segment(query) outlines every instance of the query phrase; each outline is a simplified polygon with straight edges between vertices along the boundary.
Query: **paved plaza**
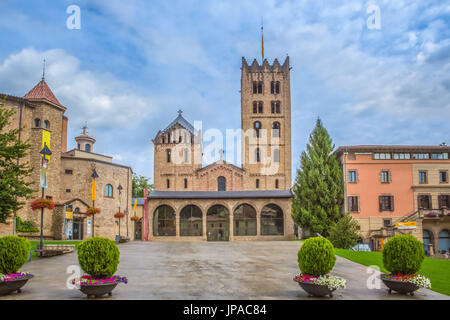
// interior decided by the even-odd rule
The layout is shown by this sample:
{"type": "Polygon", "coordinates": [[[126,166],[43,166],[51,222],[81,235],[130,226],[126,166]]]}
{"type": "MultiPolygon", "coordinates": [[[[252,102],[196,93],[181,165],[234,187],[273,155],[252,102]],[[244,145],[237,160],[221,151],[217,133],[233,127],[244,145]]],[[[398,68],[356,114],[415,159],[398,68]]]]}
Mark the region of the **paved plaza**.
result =
{"type": "MultiPolygon", "coordinates": [[[[297,253],[301,242],[290,241],[218,242],[135,242],[119,245],[121,253],[120,262],[117,274],[127,276],[129,280],[129,284],[119,284],[111,296],[102,299],[209,299],[315,299],[308,296],[291,278],[298,272],[297,253]]],[[[69,265],[78,265],[76,252],[51,258],[36,259],[24,265],[22,270],[34,274],[35,278],[29,281],[21,294],[14,293],[0,299],[88,299],[80,291],[67,289],[65,284],[69,275],[65,272],[69,265]]],[[[347,289],[335,292],[333,299],[407,299],[412,300],[435,299],[450,299],[450,297],[423,288],[412,297],[396,294],[389,295],[383,284],[380,289],[368,290],[366,283],[369,276],[366,267],[342,258],[338,257],[333,274],[347,278],[347,289]]]]}

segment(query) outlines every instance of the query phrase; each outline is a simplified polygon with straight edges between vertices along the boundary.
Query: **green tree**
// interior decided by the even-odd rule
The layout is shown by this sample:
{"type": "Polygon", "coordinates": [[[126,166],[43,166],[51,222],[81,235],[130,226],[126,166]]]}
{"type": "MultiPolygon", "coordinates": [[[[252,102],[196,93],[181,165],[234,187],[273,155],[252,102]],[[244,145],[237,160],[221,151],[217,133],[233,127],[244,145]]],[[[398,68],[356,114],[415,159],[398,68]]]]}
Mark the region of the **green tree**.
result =
{"type": "Polygon", "coordinates": [[[358,232],[359,225],[357,221],[353,219],[351,215],[347,213],[335,223],[333,224],[329,230],[329,239],[335,248],[348,249],[353,246],[357,244],[359,239],[359,230],[358,232]]]}
{"type": "Polygon", "coordinates": [[[142,197],[144,196],[144,189],[148,187],[150,194],[153,189],[153,184],[149,184],[150,179],[144,176],[138,175],[134,173],[133,175],[132,182],[132,194],[133,196],[142,197]]]}
{"type": "Polygon", "coordinates": [[[340,208],[343,202],[342,169],[337,158],[333,153],[334,145],[327,131],[323,126],[320,118],[318,118],[314,129],[310,136],[306,149],[301,156],[301,167],[297,170],[297,174],[295,184],[293,188],[294,196],[292,210],[292,215],[294,220],[297,225],[308,228],[313,232],[318,233],[326,237],[330,226],[340,218],[340,208]]]}
{"type": "Polygon", "coordinates": [[[6,223],[7,218],[13,213],[18,211],[26,203],[22,200],[30,198],[33,191],[30,187],[33,183],[29,181],[32,170],[28,162],[20,161],[22,158],[26,157],[31,147],[29,143],[19,140],[19,133],[21,130],[17,128],[8,129],[11,117],[15,114],[15,110],[11,109],[5,107],[5,97],[0,102],[0,223],[6,223]]]}

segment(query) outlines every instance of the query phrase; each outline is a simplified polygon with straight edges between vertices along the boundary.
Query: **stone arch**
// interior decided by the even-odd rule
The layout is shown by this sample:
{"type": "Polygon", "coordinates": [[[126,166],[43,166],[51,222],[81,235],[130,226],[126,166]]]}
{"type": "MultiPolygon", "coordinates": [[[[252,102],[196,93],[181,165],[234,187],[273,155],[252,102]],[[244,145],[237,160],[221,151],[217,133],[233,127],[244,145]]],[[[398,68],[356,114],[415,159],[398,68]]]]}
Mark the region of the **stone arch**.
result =
{"type": "Polygon", "coordinates": [[[278,205],[274,203],[268,203],[262,207],[260,221],[261,219],[261,235],[284,235],[284,212],[282,208],[278,205]]]}
{"type": "Polygon", "coordinates": [[[230,211],[229,207],[225,204],[221,203],[212,203],[206,212],[206,221],[207,225],[206,229],[208,241],[228,241],[230,236],[230,211]]]}
{"type": "Polygon", "coordinates": [[[257,222],[258,216],[257,211],[254,206],[246,202],[234,206],[233,212],[233,236],[257,236],[257,222]]]}
{"type": "Polygon", "coordinates": [[[438,249],[440,253],[449,252],[450,250],[450,233],[448,229],[442,229],[438,234],[438,249]]]}
{"type": "Polygon", "coordinates": [[[153,224],[153,236],[176,236],[176,212],[174,208],[170,205],[166,204],[160,204],[153,212],[153,218],[152,216],[153,224]]]}
{"type": "Polygon", "coordinates": [[[200,207],[194,204],[188,204],[183,206],[179,212],[180,226],[180,236],[203,236],[203,212],[200,207]]]}

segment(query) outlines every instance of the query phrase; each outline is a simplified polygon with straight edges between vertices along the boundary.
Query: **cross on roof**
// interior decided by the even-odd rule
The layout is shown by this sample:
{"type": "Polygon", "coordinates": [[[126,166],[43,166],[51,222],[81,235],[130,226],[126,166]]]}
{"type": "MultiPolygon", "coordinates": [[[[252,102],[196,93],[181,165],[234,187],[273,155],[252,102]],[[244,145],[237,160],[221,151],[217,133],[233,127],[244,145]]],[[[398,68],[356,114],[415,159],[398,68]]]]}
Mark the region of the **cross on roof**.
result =
{"type": "Polygon", "coordinates": [[[184,112],[181,110],[182,109],[178,110],[178,113],[181,117],[181,114],[184,112]]]}
{"type": "Polygon", "coordinates": [[[224,151],[225,150],[221,149],[219,151],[220,156],[220,160],[223,161],[223,157],[224,151]]]}

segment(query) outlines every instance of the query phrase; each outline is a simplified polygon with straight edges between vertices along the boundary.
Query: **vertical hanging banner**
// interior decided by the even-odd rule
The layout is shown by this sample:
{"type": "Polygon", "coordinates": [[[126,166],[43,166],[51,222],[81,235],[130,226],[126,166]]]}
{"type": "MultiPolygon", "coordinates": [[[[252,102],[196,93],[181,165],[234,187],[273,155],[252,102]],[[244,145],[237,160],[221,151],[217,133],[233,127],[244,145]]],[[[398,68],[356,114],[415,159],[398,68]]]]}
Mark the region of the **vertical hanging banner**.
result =
{"type": "MultiPolygon", "coordinates": [[[[41,188],[45,188],[44,189],[48,188],[47,172],[48,170],[48,163],[50,159],[50,155],[45,155],[45,159],[43,154],[41,154],[41,158],[42,156],[43,158],[41,162],[40,175],[40,182],[41,188]]],[[[46,130],[42,130],[42,140],[41,149],[44,149],[45,146],[50,149],[50,137],[51,133],[50,132],[46,130]]]]}
{"type": "Polygon", "coordinates": [[[135,198],[133,211],[134,211],[135,214],[136,212],[137,202],[137,198],[135,198]]]}
{"type": "Polygon", "coordinates": [[[92,200],[95,201],[96,201],[96,180],[94,179],[92,179],[92,200]]]}

